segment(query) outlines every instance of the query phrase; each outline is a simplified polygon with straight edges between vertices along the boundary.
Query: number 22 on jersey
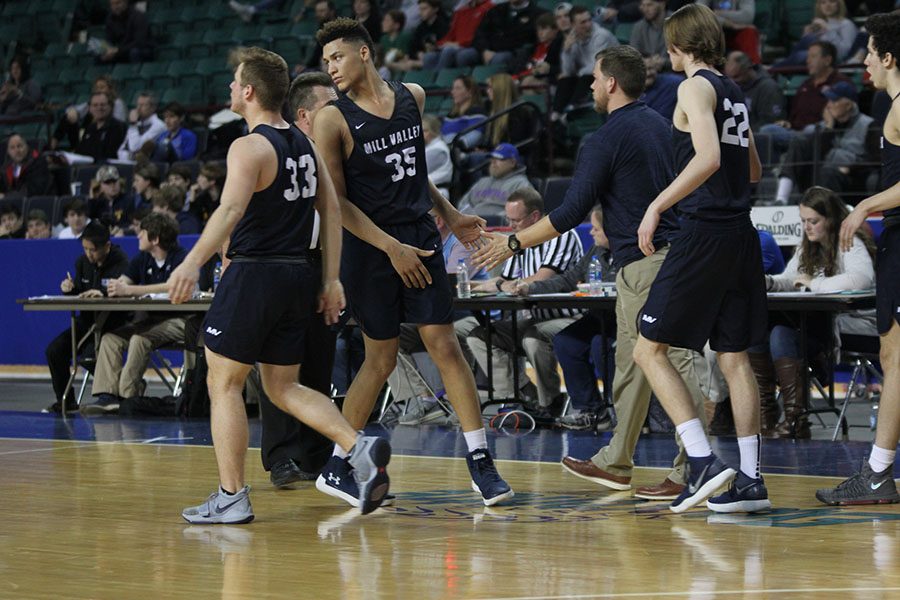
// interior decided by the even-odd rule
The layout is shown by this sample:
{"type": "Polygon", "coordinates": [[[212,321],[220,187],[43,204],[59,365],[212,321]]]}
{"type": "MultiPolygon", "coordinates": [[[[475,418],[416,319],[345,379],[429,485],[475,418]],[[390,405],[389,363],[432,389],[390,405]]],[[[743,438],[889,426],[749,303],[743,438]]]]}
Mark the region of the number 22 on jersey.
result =
{"type": "Polygon", "coordinates": [[[723,109],[732,115],[724,121],[721,136],[721,143],[740,146],[745,148],[749,146],[749,119],[747,107],[744,103],[732,103],[729,98],[724,98],[723,103],[723,109]]]}
{"type": "Polygon", "coordinates": [[[296,160],[290,156],[285,159],[285,168],[290,171],[291,179],[291,187],[284,190],[284,197],[288,202],[293,202],[301,198],[310,198],[315,197],[317,188],[316,167],[312,156],[308,154],[304,154],[296,160]],[[298,174],[302,169],[304,181],[302,189],[300,188],[298,180],[298,174]]]}

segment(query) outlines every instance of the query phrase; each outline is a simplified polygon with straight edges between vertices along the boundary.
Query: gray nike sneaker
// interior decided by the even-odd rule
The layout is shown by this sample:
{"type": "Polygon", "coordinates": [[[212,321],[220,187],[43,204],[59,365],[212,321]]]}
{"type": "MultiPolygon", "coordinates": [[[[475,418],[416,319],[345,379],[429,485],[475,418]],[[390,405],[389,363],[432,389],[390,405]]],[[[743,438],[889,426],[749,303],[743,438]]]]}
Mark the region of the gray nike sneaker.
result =
{"type": "Polygon", "coordinates": [[[353,468],[352,474],[357,484],[359,495],[359,506],[361,514],[365,515],[375,510],[382,504],[389,489],[389,479],[386,469],[391,457],[391,448],[389,443],[386,439],[375,436],[365,436],[359,435],[357,440],[348,458],[350,464],[353,468]]]}
{"type": "Polygon", "coordinates": [[[250,486],[245,486],[233,495],[227,495],[220,486],[217,492],[212,493],[205,502],[197,506],[185,508],[181,514],[185,520],[193,524],[242,524],[252,522],[254,517],[249,498],[250,486]]]}
{"type": "Polygon", "coordinates": [[[860,471],[831,489],[819,489],[816,493],[816,498],[825,504],[835,506],[898,503],[900,499],[893,476],[893,465],[884,471],[876,474],[870,467],[868,460],[864,460],[860,471]]]}

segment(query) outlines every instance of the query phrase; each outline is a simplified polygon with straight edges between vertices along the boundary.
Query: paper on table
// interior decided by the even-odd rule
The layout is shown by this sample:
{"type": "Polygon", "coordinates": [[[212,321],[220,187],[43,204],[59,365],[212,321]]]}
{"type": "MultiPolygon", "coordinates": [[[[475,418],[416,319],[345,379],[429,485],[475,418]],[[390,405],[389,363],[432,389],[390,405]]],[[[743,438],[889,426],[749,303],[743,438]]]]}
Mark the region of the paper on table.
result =
{"type": "Polygon", "coordinates": [[[28,297],[28,300],[66,300],[77,299],[77,296],[65,295],[42,295],[38,296],[32,296],[28,297]]]}

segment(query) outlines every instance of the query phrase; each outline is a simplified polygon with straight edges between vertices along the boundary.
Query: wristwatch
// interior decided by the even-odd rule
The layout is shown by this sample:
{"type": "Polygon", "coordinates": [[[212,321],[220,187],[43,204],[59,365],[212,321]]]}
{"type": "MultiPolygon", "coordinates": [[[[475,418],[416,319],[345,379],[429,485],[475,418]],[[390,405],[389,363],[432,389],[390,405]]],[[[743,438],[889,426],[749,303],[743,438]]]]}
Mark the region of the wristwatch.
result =
{"type": "Polygon", "coordinates": [[[519,253],[521,250],[521,243],[518,239],[514,233],[508,237],[508,248],[514,253],[519,253]]]}

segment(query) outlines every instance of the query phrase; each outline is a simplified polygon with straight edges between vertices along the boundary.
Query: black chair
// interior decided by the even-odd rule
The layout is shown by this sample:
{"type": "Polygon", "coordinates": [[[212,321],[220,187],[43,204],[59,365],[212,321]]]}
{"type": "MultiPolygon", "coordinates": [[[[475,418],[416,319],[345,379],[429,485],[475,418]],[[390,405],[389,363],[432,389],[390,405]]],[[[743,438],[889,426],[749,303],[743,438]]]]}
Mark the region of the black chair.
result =
{"type": "MultiPolygon", "coordinates": [[[[841,334],[841,359],[854,367],[848,384],[847,391],[831,441],[837,440],[838,431],[845,422],[847,409],[854,396],[860,396],[857,391],[857,386],[863,384],[862,379],[865,374],[883,384],[883,377],[874,364],[879,360],[880,350],[880,340],[878,336],[872,336],[848,334],[841,334]]],[[[866,427],[872,427],[872,422],[864,425],[852,425],[848,423],[844,427],[844,432],[849,426],[866,427]]],[[[866,397],[865,391],[860,397],[866,397]]]]}
{"type": "Polygon", "coordinates": [[[542,194],[544,205],[544,214],[548,214],[554,209],[561,205],[567,191],[570,186],[572,181],[572,177],[553,177],[546,180],[542,194]]]}

